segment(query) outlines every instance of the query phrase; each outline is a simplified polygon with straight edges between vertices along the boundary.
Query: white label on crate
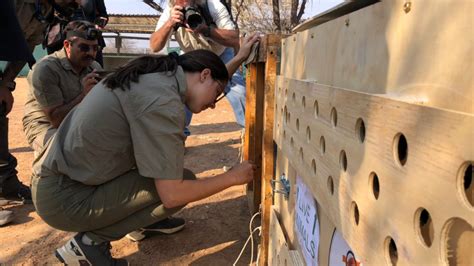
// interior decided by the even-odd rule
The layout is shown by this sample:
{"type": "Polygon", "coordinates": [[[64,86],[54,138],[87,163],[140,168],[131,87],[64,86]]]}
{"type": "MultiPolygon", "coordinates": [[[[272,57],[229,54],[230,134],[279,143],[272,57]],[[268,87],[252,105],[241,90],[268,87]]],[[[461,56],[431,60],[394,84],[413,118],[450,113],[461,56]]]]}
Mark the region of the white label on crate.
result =
{"type": "Polygon", "coordinates": [[[329,266],[338,266],[342,265],[353,266],[362,266],[362,264],[343,237],[341,233],[335,228],[332,239],[331,243],[329,259],[329,266]]]}
{"type": "Polygon", "coordinates": [[[318,250],[320,238],[319,231],[319,220],[318,218],[316,201],[312,195],[312,193],[304,183],[301,177],[297,176],[296,183],[296,187],[297,191],[296,196],[295,229],[303,255],[307,265],[318,265],[318,250]]]}

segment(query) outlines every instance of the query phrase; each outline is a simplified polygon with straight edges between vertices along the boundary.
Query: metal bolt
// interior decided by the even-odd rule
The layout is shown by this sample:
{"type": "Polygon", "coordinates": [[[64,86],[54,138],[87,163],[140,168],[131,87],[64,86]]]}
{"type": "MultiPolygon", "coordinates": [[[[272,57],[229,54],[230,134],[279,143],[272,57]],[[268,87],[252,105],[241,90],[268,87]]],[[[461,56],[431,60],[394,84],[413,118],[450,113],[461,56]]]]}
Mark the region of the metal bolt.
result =
{"type": "Polygon", "coordinates": [[[405,1],[403,8],[404,12],[406,13],[410,12],[412,4],[411,1],[407,0],[409,1],[405,1]]]}
{"type": "Polygon", "coordinates": [[[345,25],[348,27],[350,24],[350,20],[348,17],[345,21],[345,25]]]}

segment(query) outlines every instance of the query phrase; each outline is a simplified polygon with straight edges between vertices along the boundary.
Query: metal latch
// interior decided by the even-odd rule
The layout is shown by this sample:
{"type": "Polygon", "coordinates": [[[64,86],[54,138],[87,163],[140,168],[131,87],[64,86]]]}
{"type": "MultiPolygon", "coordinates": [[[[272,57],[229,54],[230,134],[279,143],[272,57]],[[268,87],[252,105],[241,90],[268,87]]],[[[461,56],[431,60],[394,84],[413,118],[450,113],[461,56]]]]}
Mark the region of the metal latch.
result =
{"type": "Polygon", "coordinates": [[[278,180],[271,180],[271,184],[273,192],[274,193],[279,193],[284,195],[285,199],[288,199],[290,192],[290,188],[291,186],[289,181],[285,175],[284,172],[280,177],[280,179],[278,180]],[[277,183],[281,184],[281,189],[277,189],[276,186],[277,183]]]}

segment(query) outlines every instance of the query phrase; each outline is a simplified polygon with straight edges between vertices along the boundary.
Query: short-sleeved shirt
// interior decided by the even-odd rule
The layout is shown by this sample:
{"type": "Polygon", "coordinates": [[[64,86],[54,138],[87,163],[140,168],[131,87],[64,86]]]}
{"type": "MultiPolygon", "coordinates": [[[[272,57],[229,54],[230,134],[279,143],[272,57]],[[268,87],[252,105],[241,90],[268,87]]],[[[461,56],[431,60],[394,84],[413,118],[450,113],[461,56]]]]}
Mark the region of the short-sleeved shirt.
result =
{"type": "MultiPolygon", "coordinates": [[[[186,31],[184,27],[179,27],[175,33],[175,37],[181,48],[184,52],[187,52],[198,49],[204,49],[212,51],[217,55],[221,55],[226,47],[213,41],[212,39],[205,37],[201,34],[194,33],[186,31]]],[[[219,0],[206,0],[197,3],[204,6],[207,1],[209,12],[218,29],[234,30],[235,26],[227,9],[219,0]]],[[[156,31],[162,27],[170,17],[173,5],[169,1],[169,5],[164,10],[157,23],[155,31],[156,31]]]]}
{"type": "MultiPolygon", "coordinates": [[[[47,26],[47,23],[43,23],[38,20],[35,15],[36,11],[36,5],[35,0],[15,0],[15,5],[17,17],[25,38],[29,46],[33,47],[39,44],[41,44],[44,38],[44,32],[47,26]]],[[[52,7],[48,2],[42,5],[41,12],[43,16],[47,16],[52,11],[52,7]]]]}
{"type": "Polygon", "coordinates": [[[31,145],[36,138],[44,135],[51,128],[51,124],[43,110],[45,108],[68,103],[75,99],[84,90],[81,81],[84,76],[96,69],[101,69],[100,65],[94,61],[90,66],[86,68],[79,74],[75,73],[66,55],[64,49],[60,50],[44,58],[35,65],[28,75],[29,91],[27,95],[27,100],[25,104],[25,113],[23,119],[23,128],[29,142],[31,145]]]}
{"type": "Polygon", "coordinates": [[[171,179],[182,179],[183,174],[185,109],[184,100],[186,88],[186,80],[182,68],[178,67],[176,73],[152,73],[141,75],[137,83],[132,82],[130,89],[108,88],[101,82],[84,98],[80,105],[73,109],[63,121],[45,152],[34,165],[33,174],[42,177],[64,175],[72,179],[88,185],[100,185],[129,171],[136,167],[141,176],[152,178],[171,179]]]}

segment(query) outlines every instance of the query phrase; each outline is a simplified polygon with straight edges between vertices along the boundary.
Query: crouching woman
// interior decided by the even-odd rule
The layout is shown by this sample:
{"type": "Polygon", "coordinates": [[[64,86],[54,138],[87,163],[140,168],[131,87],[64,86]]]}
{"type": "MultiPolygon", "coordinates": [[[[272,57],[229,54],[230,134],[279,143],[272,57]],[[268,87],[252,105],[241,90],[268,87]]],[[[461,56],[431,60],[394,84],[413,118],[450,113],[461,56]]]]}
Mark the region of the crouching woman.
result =
{"type": "Polygon", "coordinates": [[[220,98],[229,79],[228,68],[236,67],[244,60],[256,38],[246,40],[236,58],[226,66],[214,53],[203,50],[196,50],[180,56],[173,54],[166,56],[145,56],[134,60],[122,67],[95,86],[87,96],[64,120],[50,144],[34,165],[32,181],[33,202],[40,217],[51,226],[60,230],[78,233],[64,245],[56,250],[56,256],[62,262],[68,264],[94,265],[127,264],[125,260],[112,258],[110,252],[110,241],[118,240],[128,234],[142,239],[146,230],[162,226],[162,222],[188,203],[205,198],[231,186],[244,184],[252,180],[255,166],[250,162],[243,162],[227,172],[217,176],[197,180],[192,172],[183,168],[184,146],[185,105],[195,114],[209,108],[214,108],[216,100],[220,98]]]}

